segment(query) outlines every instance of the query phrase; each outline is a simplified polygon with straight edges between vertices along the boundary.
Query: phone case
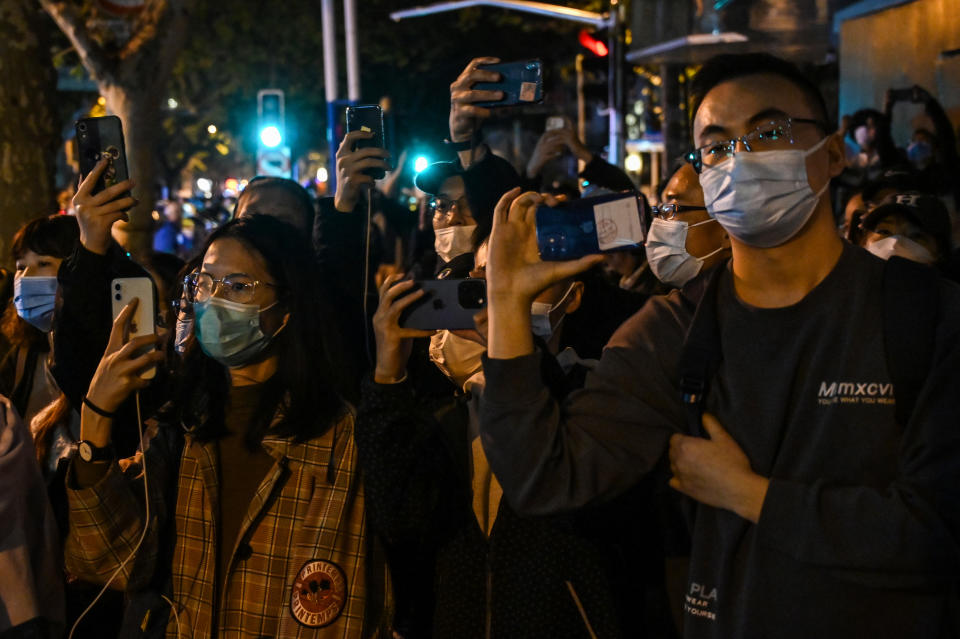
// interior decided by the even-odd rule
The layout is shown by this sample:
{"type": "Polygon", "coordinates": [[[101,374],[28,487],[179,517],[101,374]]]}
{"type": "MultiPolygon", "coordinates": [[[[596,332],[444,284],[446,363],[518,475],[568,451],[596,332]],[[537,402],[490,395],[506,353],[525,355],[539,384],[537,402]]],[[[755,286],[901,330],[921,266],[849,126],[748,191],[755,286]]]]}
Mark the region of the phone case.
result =
{"type": "Polygon", "coordinates": [[[642,200],[633,193],[621,193],[581,199],[551,207],[543,205],[538,208],[536,214],[537,241],[541,258],[545,261],[560,261],[578,259],[586,255],[640,247],[646,237],[643,222],[642,200]]]}
{"type": "Polygon", "coordinates": [[[96,165],[104,154],[109,158],[109,163],[94,187],[93,193],[96,193],[112,185],[125,180],[129,177],[121,119],[116,116],[105,116],[78,120],[75,124],[80,172],[85,177],[96,165]]]}
{"type": "MultiPolygon", "coordinates": [[[[382,108],[376,105],[346,107],[346,126],[347,132],[358,131],[374,132],[374,137],[358,141],[355,148],[385,148],[385,141],[382,108]]],[[[385,177],[385,171],[381,169],[366,169],[364,173],[378,179],[385,177]]]]}
{"type": "MultiPolygon", "coordinates": [[[[139,302],[136,311],[131,319],[129,336],[130,340],[137,336],[155,334],[155,316],[153,282],[149,277],[137,277],[135,278],[118,278],[111,281],[111,289],[112,315],[114,320],[133,298],[138,298],[139,302]]],[[[141,374],[142,379],[152,379],[156,373],[156,369],[152,367],[141,374]]],[[[149,352],[154,349],[150,346],[140,350],[136,356],[149,352]]]]}
{"type": "Polygon", "coordinates": [[[475,328],[473,316],[486,305],[486,283],[484,279],[468,278],[444,280],[423,280],[417,282],[419,288],[425,290],[425,295],[404,310],[399,322],[401,327],[428,330],[458,330],[475,328]]]}
{"type": "Polygon", "coordinates": [[[539,103],[543,101],[542,88],[542,64],[540,60],[522,61],[479,66],[479,68],[499,72],[503,78],[498,82],[483,82],[475,84],[472,88],[476,90],[498,90],[504,92],[504,98],[498,101],[476,102],[475,106],[492,107],[539,103]]]}

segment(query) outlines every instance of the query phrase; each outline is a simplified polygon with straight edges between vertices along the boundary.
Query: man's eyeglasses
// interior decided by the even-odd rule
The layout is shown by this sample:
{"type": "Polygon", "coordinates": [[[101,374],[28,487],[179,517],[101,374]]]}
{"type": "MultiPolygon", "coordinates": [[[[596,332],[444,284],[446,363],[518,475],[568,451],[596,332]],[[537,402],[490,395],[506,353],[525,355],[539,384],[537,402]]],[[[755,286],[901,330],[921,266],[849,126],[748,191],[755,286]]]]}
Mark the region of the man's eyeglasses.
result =
{"type": "Polygon", "coordinates": [[[430,207],[435,214],[444,215],[448,215],[454,206],[461,212],[470,206],[466,196],[456,199],[452,199],[440,196],[432,198],[430,203],[430,207]]]}
{"type": "Polygon", "coordinates": [[[695,211],[706,211],[707,209],[702,206],[683,205],[674,203],[660,204],[662,205],[651,206],[651,211],[654,216],[663,220],[672,220],[680,213],[695,211]]]}
{"type": "Polygon", "coordinates": [[[789,118],[772,120],[763,124],[746,134],[732,139],[708,143],[688,153],[684,158],[692,164],[697,173],[702,172],[704,166],[713,167],[721,164],[735,155],[738,142],[749,152],[757,152],[788,149],[796,143],[793,128],[795,124],[808,124],[818,126],[822,131],[827,132],[827,125],[817,119],[789,118]]]}
{"type": "Polygon", "coordinates": [[[187,292],[187,298],[192,303],[203,303],[213,297],[218,290],[222,291],[224,299],[238,303],[248,303],[252,301],[258,286],[267,286],[278,288],[277,284],[256,280],[245,274],[231,274],[219,279],[214,278],[208,273],[200,272],[187,275],[184,281],[184,287],[187,292]]]}

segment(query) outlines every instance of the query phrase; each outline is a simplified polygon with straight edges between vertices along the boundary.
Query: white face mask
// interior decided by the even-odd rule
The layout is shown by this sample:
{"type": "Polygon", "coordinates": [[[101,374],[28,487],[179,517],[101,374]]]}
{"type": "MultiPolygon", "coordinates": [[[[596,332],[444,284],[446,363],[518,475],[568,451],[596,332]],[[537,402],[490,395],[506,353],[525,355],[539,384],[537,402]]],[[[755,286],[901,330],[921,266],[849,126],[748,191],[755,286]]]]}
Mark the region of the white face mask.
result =
{"type": "Polygon", "coordinates": [[[807,151],[793,150],[781,150],[758,152],[739,152],[718,166],[705,166],[699,178],[704,194],[707,210],[731,236],[748,245],[761,248],[775,247],[786,243],[800,231],[813,214],[821,197],[829,186],[829,180],[816,194],[811,190],[807,176],[806,158],[820,149],[831,138],[827,137],[807,151]]]}
{"type": "Polygon", "coordinates": [[[924,264],[934,264],[936,260],[928,249],[915,241],[901,235],[891,235],[865,246],[868,251],[880,258],[886,260],[893,256],[901,257],[924,264]]]}
{"type": "Polygon", "coordinates": [[[482,366],[481,357],[486,350],[483,345],[458,336],[445,330],[434,334],[431,338],[429,350],[430,359],[437,366],[441,372],[462,390],[466,383],[477,374],[482,374],[482,366]]]}
{"type": "Polygon", "coordinates": [[[435,230],[435,250],[438,256],[444,263],[448,263],[454,258],[473,251],[472,239],[476,226],[453,225],[443,229],[435,230]]]}
{"type": "Polygon", "coordinates": [[[678,288],[682,287],[699,273],[705,260],[723,250],[722,246],[702,257],[694,257],[687,252],[685,246],[688,229],[705,224],[718,221],[714,219],[705,220],[691,226],[685,221],[654,218],[649,229],[645,246],[647,260],[653,273],[661,282],[678,288]]]}
{"type": "Polygon", "coordinates": [[[533,333],[547,342],[559,326],[566,314],[565,308],[562,313],[560,313],[555,322],[551,322],[551,315],[557,309],[565,306],[569,297],[574,289],[576,282],[572,282],[560,300],[552,305],[546,302],[533,302],[531,308],[531,325],[533,333]]]}

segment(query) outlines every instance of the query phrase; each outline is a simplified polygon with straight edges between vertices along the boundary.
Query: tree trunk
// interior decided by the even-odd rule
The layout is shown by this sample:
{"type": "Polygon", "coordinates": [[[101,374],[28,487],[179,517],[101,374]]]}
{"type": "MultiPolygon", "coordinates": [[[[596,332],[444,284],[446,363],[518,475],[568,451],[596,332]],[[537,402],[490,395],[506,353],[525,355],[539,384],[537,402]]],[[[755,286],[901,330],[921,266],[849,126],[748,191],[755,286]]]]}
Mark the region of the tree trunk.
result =
{"type": "Polygon", "coordinates": [[[0,264],[10,263],[9,243],[16,230],[27,220],[40,215],[56,213],[57,208],[54,178],[57,148],[60,142],[58,119],[54,111],[56,84],[56,74],[48,52],[46,16],[32,0],[4,0],[0,5],[0,143],[0,264]]]}
{"type": "Polygon", "coordinates": [[[136,260],[142,261],[152,251],[152,233],[154,222],[152,218],[156,197],[157,149],[161,124],[161,95],[156,89],[140,87],[135,88],[113,85],[100,87],[105,98],[108,111],[120,117],[123,127],[129,174],[136,183],[133,193],[139,202],[129,213],[129,223],[118,222],[113,229],[116,238],[136,260]]]}

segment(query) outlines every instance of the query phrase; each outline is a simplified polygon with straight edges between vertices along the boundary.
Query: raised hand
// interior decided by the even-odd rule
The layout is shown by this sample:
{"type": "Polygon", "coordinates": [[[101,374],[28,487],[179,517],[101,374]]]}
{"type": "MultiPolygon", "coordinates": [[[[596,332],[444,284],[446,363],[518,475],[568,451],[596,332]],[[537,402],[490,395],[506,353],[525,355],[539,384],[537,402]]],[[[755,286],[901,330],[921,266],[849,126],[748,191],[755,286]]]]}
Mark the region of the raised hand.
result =
{"type": "Polygon", "coordinates": [[[503,195],[495,209],[486,268],[489,334],[488,356],[492,358],[513,358],[533,352],[533,343],[530,325],[530,311],[533,300],[539,293],[558,282],[571,277],[603,261],[603,255],[586,256],[577,260],[544,262],[540,258],[537,244],[535,220],[537,207],[542,203],[556,204],[534,192],[521,193],[518,187],[503,195]]]}
{"type": "Polygon", "coordinates": [[[350,212],[355,208],[364,187],[371,187],[375,182],[373,177],[364,173],[364,169],[374,169],[378,168],[386,170],[390,168],[386,161],[391,156],[385,149],[373,147],[354,149],[357,142],[364,139],[370,139],[375,135],[371,132],[354,131],[346,134],[338,149],[336,156],[337,178],[337,189],[335,197],[335,207],[342,212],[350,212]]]}
{"type": "Polygon", "coordinates": [[[498,100],[504,97],[502,91],[473,90],[473,85],[479,82],[498,82],[501,78],[498,72],[477,68],[481,65],[499,63],[499,58],[491,57],[479,57],[472,60],[456,80],[450,85],[451,99],[451,108],[449,118],[450,140],[454,142],[463,142],[471,139],[479,122],[490,115],[490,108],[474,106],[475,102],[498,100]]]}
{"type": "Polygon", "coordinates": [[[385,279],[379,290],[380,302],[372,320],[377,347],[377,359],[374,377],[375,382],[386,384],[399,382],[405,374],[407,362],[410,356],[413,338],[431,336],[435,331],[429,331],[404,328],[399,325],[399,318],[403,311],[424,294],[422,289],[411,292],[416,283],[411,280],[401,281],[404,274],[395,274],[385,279]]]}
{"type": "Polygon", "coordinates": [[[109,162],[106,158],[100,160],[94,168],[81,182],[77,191],[72,200],[79,226],[81,243],[87,250],[101,255],[106,254],[112,242],[111,227],[119,220],[129,221],[126,211],[138,203],[135,198],[123,195],[136,184],[129,179],[106,188],[95,194],[91,192],[109,162]]]}
{"type": "MultiPolygon", "coordinates": [[[[162,361],[164,357],[163,351],[153,350],[139,355],[140,349],[156,345],[159,340],[158,335],[144,335],[128,341],[131,319],[140,300],[135,298],[120,313],[114,321],[107,347],[92,379],[86,396],[89,401],[104,411],[115,412],[134,391],[145,387],[151,382],[140,377],[141,373],[162,361]]],[[[104,446],[110,441],[111,421],[91,411],[84,410],[81,425],[81,438],[90,441],[97,446],[104,446]]]]}

